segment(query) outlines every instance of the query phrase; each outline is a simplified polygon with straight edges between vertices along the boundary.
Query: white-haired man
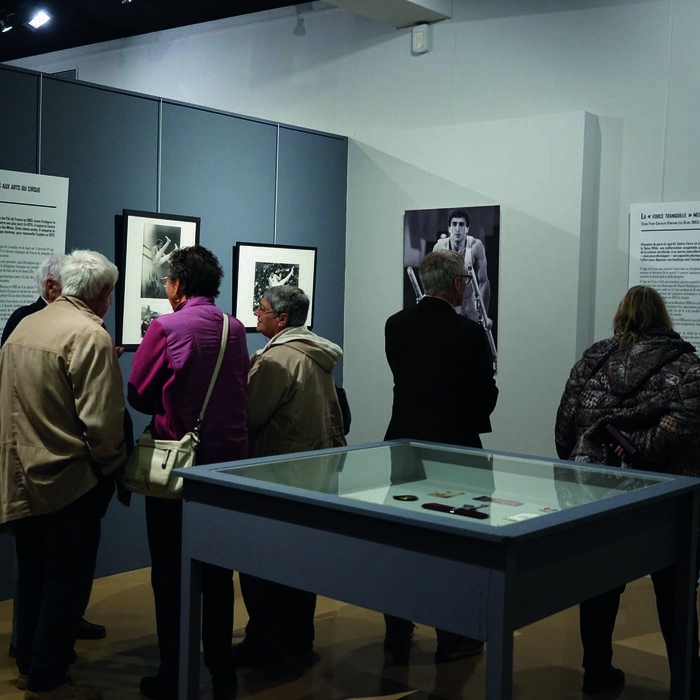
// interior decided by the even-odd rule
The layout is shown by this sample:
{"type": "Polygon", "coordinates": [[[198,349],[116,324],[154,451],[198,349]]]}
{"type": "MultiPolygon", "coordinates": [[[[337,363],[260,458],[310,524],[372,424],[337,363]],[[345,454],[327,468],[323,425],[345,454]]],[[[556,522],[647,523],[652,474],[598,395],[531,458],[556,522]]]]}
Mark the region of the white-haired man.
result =
{"type": "Polygon", "coordinates": [[[82,615],[90,594],[100,533],[100,522],[115,488],[111,476],[125,458],[122,381],[115,347],[103,324],[118,275],[117,268],[99,252],[74,250],[61,267],[62,295],[53,303],[23,319],[0,350],[0,525],[9,525],[14,529],[18,563],[17,663],[19,671],[18,687],[25,687],[25,700],[97,700],[99,691],[72,685],[67,679],[68,662],[82,615]]]}
{"type": "MultiPolygon", "coordinates": [[[[20,322],[28,316],[41,310],[58,298],[62,292],[60,269],[66,258],[64,254],[55,253],[42,261],[35,272],[34,278],[40,295],[33,303],[16,308],[8,319],[3,329],[0,344],[0,348],[20,322]]],[[[77,639],[100,639],[106,637],[106,627],[90,622],[82,617],[77,634],[77,639]]],[[[17,642],[15,625],[17,604],[13,605],[13,628],[9,651],[9,657],[16,658],[17,653],[16,646],[17,642]]],[[[73,651],[72,660],[77,658],[73,651]]]]}

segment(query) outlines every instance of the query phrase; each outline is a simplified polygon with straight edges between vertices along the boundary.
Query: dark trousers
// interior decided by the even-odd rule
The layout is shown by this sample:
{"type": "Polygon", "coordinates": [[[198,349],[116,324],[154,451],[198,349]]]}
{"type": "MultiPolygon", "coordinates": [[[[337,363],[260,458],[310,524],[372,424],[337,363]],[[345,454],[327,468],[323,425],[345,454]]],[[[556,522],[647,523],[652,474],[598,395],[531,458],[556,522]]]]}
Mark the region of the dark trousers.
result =
{"type": "Polygon", "coordinates": [[[89,601],[100,537],[101,519],[105,512],[113,491],[113,481],[105,480],[71,504],[55,512],[21,519],[15,522],[15,537],[18,565],[17,612],[17,664],[20,672],[29,676],[28,689],[35,692],[50,691],[65,683],[68,670],[68,661],[74,645],[80,620],[89,601]]]}
{"type": "Polygon", "coordinates": [[[311,651],[315,635],[314,619],[316,606],[316,594],[304,591],[246,574],[240,573],[241,592],[249,615],[249,621],[246,627],[245,643],[253,652],[265,657],[281,657],[286,650],[303,652],[311,651]]]}
{"type": "MultiPolygon", "coordinates": [[[[158,675],[165,684],[176,684],[179,670],[181,591],[182,501],[146,497],[146,517],[148,540],[152,563],[151,581],[154,594],[157,632],[160,660],[158,675]]],[[[231,570],[208,564],[202,564],[202,639],[205,665],[213,676],[229,676],[233,675],[231,649],[233,630],[233,609],[234,603],[233,574],[231,570]]]]}
{"type": "MultiPolygon", "coordinates": [[[[412,621],[390,615],[384,614],[386,630],[386,638],[390,641],[396,657],[402,657],[408,653],[413,625],[412,621]]],[[[408,480],[420,480],[426,478],[424,467],[419,463],[412,465],[412,472],[407,472],[406,460],[392,449],[391,454],[391,485],[404,483],[408,480]]],[[[469,436],[463,436],[456,442],[443,435],[423,436],[423,439],[445,442],[467,447],[481,448],[482,444],[479,433],[475,433],[469,436]]],[[[435,628],[438,650],[443,650],[460,641],[462,635],[442,629],[435,628]]],[[[408,435],[405,430],[392,430],[391,424],[385,435],[384,439],[389,440],[405,438],[418,438],[418,435],[408,435]]],[[[492,477],[489,491],[493,491],[492,477]]]]}
{"type": "MultiPolygon", "coordinates": [[[[621,595],[625,587],[623,586],[580,604],[580,632],[584,653],[582,666],[587,670],[604,671],[611,663],[613,654],[612,645],[612,636],[621,595]]],[[[660,628],[665,642],[668,658],[672,658],[674,586],[674,574],[672,566],[650,574],[656,597],[656,604],[660,628]]],[[[691,679],[692,687],[700,689],[700,661],[698,661],[698,616],[694,613],[691,643],[691,679]]],[[[695,581],[698,577],[698,572],[696,568],[695,581]]]]}

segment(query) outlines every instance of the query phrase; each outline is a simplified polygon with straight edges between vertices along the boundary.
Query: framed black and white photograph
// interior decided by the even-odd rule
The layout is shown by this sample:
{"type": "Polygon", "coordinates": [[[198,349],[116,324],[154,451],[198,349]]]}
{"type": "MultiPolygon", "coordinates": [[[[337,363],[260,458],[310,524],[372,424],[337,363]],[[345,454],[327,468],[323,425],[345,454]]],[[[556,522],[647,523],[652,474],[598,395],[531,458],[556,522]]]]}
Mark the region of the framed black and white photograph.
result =
{"type": "Polygon", "coordinates": [[[256,331],[257,321],[254,313],[266,288],[273,286],[286,285],[296,286],[302,289],[310,299],[310,305],[306,323],[307,328],[312,328],[313,321],[316,259],[317,248],[313,247],[291,246],[281,246],[270,244],[238,243],[233,249],[233,267],[234,271],[233,296],[234,315],[243,323],[247,331],[256,331]]]}
{"type": "Polygon", "coordinates": [[[117,344],[123,346],[128,350],[135,350],[140,343],[151,321],[161,315],[172,311],[165,289],[165,278],[168,272],[170,255],[177,249],[196,245],[199,240],[200,218],[194,217],[129,210],[124,210],[121,240],[117,242],[117,251],[121,251],[117,322],[117,344]]]}

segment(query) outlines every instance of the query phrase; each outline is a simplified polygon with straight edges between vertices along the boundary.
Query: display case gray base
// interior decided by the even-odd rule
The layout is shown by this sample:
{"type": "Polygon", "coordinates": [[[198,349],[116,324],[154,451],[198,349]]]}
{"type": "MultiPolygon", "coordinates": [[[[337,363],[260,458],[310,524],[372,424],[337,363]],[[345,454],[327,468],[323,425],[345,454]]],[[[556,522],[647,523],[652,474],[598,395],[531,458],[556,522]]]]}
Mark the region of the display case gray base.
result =
{"type": "Polygon", "coordinates": [[[487,641],[486,700],[511,700],[514,630],[656,570],[673,565],[676,572],[674,647],[689,649],[673,659],[671,699],[688,698],[688,679],[690,622],[695,611],[695,562],[697,509],[700,480],[493,452],[404,441],[184,469],[182,658],[180,698],[194,699],[198,685],[201,562],[215,564],[396,616],[487,641]],[[471,512],[486,499],[493,511],[487,518],[475,519],[455,511],[471,512]],[[423,506],[436,503],[446,506],[440,512],[423,506]]]}

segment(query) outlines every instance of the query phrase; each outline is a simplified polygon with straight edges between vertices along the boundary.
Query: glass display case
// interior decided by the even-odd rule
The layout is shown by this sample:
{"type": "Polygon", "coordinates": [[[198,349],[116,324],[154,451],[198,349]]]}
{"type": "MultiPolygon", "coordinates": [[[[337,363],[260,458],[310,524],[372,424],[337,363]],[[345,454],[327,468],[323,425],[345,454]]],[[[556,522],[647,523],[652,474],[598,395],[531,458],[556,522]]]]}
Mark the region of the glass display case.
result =
{"type": "Polygon", "coordinates": [[[573,465],[569,463],[480,450],[411,442],[344,449],[339,452],[294,455],[244,466],[219,468],[218,473],[286,487],[290,487],[398,508],[415,514],[428,512],[454,519],[466,518],[497,527],[527,520],[626,493],[632,493],[669,481],[669,476],[585,464],[573,465]]]}
{"type": "MultiPolygon", "coordinates": [[[[196,698],[199,667],[200,563],[212,563],[333,598],[487,641],[486,700],[511,700],[513,633],[516,629],[663,567],[673,567],[676,576],[676,648],[684,648],[694,609],[697,508],[700,479],[404,440],[191,468],[179,471],[184,481],[183,526],[183,592],[181,698],[196,698]]],[[[673,678],[683,678],[690,654],[676,658],[673,678]]],[[[678,684],[671,687],[671,698],[684,698],[685,688],[678,684]]]]}

